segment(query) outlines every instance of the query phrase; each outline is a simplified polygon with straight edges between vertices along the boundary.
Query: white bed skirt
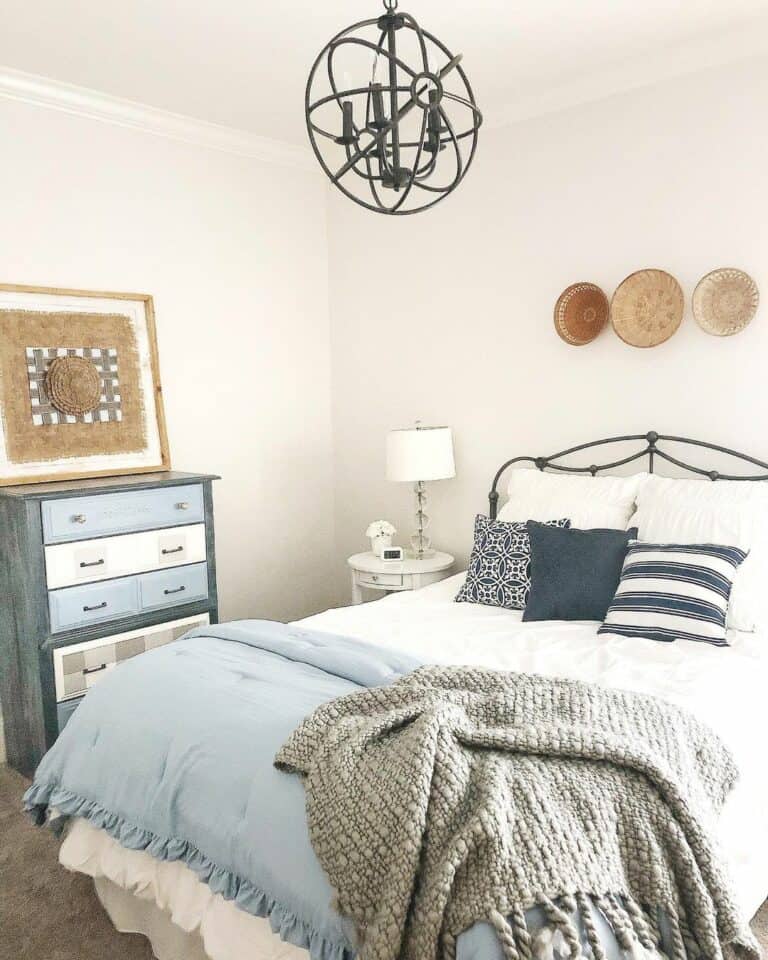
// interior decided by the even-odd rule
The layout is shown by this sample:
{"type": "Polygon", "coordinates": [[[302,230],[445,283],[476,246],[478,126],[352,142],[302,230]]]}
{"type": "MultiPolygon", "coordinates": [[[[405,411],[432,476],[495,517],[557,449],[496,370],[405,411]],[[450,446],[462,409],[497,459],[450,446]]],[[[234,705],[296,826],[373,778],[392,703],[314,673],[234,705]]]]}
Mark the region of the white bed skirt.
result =
{"type": "Polygon", "coordinates": [[[150,901],[141,899],[103,877],[95,877],[94,882],[97,895],[116,930],[122,933],[136,933],[144,935],[149,941],[156,960],[210,960],[198,932],[186,932],[174,924],[169,915],[150,901]]]}
{"type": "Polygon", "coordinates": [[[116,929],[121,932],[140,933],[147,937],[158,960],[308,960],[309,954],[306,950],[285,942],[272,931],[268,920],[248,914],[212,891],[184,863],[159,861],[146,852],[126,849],[104,831],[94,827],[80,817],[70,822],[59,852],[59,861],[66,868],[92,877],[99,898],[116,929]]]}

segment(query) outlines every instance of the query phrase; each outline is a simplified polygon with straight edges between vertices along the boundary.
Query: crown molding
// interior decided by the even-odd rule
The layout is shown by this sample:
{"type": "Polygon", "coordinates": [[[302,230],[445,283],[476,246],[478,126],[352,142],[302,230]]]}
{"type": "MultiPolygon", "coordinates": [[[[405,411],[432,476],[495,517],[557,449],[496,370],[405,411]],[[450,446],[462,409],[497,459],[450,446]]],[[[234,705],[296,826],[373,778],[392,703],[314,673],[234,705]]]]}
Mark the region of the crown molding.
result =
{"type": "MultiPolygon", "coordinates": [[[[0,97],[124,127],[209,149],[304,171],[316,171],[316,163],[309,148],[261,136],[242,129],[206,121],[102,93],[95,90],[0,65],[0,97]]],[[[571,79],[567,84],[544,87],[495,104],[485,111],[484,129],[494,130],[607,99],[677,78],[768,55],[768,33],[755,30],[748,34],[742,30],[736,35],[715,42],[710,38],[702,39],[683,50],[666,49],[637,61],[625,61],[621,66],[594,71],[586,76],[571,79]]]]}
{"type": "Polygon", "coordinates": [[[315,170],[316,166],[309,149],[264,137],[239,129],[197,119],[106,94],[87,88],[0,66],[0,97],[141,131],[174,140],[227,153],[301,170],[315,170]]]}

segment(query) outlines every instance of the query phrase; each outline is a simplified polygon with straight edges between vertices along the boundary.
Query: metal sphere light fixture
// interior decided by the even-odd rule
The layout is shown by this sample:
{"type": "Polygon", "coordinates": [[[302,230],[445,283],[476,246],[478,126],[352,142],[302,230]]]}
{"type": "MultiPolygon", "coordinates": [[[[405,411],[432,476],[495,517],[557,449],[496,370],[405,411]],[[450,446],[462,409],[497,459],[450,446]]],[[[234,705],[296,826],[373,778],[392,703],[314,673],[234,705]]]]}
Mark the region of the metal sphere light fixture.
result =
{"type": "Polygon", "coordinates": [[[420,27],[410,14],[397,11],[397,0],[384,0],[385,14],[355,24],[340,32],[323,48],[312,67],[306,89],[305,112],[310,141],[319,162],[332,183],[353,201],[375,212],[402,215],[428,209],[452,192],[463,179],[474,157],[482,115],[475,102],[469,81],[460,64],[461,54],[454,56],[440,40],[420,27]]]}

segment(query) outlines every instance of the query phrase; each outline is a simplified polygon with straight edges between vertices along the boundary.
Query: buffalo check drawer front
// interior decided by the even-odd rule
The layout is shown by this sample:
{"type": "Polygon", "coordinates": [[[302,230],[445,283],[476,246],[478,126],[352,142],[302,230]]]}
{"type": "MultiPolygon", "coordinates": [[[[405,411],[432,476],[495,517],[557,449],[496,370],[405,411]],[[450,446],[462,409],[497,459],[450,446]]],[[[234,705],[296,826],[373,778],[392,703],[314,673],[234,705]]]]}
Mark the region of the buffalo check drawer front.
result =
{"type": "Polygon", "coordinates": [[[6,600],[0,607],[0,701],[3,705],[7,761],[20,772],[30,775],[72,714],[73,704],[123,660],[181,636],[191,627],[218,620],[212,474],[164,473],[0,487],[0,540],[7,548],[0,552],[0,576],[6,600]]]}
{"type": "Polygon", "coordinates": [[[128,631],[107,637],[72,645],[56,650],[54,658],[56,698],[59,703],[84,695],[90,687],[103,678],[106,672],[123,662],[147,651],[174,641],[191,629],[210,622],[207,615],[178,619],[142,630],[128,631]]]}
{"type": "Polygon", "coordinates": [[[80,644],[74,644],[58,649],[54,653],[55,688],[57,704],[57,719],[59,730],[63,729],[90,689],[123,663],[152,649],[175,641],[193,628],[203,626],[210,622],[208,614],[174,620],[140,630],[130,631],[80,644]]]}

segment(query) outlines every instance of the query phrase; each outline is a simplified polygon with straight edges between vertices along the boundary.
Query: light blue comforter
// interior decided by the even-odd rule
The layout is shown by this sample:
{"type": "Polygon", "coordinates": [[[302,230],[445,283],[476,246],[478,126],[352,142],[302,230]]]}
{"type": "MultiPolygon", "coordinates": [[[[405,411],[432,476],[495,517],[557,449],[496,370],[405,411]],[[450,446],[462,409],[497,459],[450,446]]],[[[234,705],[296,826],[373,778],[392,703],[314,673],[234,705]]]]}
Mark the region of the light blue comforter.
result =
{"type": "MultiPolygon", "coordinates": [[[[252,914],[267,918],[284,940],[309,949],[312,960],[350,960],[354,955],[350,930],[331,907],[333,893],[311,847],[306,826],[302,781],[273,767],[275,753],[302,719],[321,703],[364,687],[389,683],[421,664],[406,655],[343,638],[267,621],[244,621],[196,629],[179,641],[128,661],[90,692],[41,763],[24,803],[41,824],[50,805],[66,815],[83,817],[112,835],[125,847],[145,850],[159,859],[184,861],[210,887],[252,914]]],[[[501,960],[502,954],[492,927],[478,923],[458,940],[458,960],[501,960]]],[[[529,921],[534,930],[541,922],[532,910],[529,921]]]]}

